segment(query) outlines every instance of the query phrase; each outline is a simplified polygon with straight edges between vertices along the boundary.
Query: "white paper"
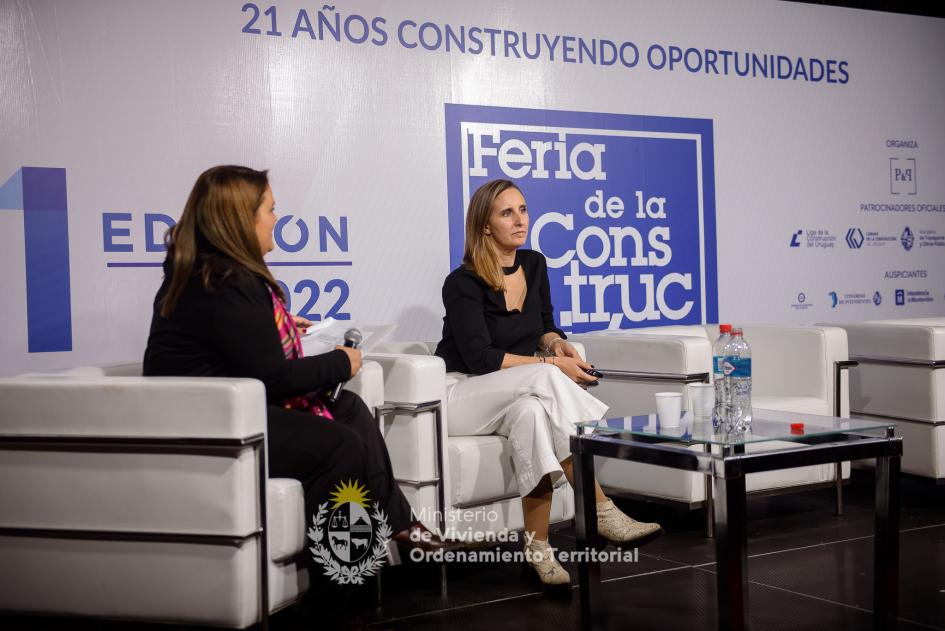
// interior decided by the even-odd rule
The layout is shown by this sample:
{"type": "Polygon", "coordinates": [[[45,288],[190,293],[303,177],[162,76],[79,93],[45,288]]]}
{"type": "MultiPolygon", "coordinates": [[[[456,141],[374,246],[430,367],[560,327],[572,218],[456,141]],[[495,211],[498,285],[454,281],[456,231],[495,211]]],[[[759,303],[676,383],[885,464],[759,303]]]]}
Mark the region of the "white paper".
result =
{"type": "Polygon", "coordinates": [[[328,352],[338,345],[343,345],[345,332],[352,328],[358,329],[362,335],[362,341],[358,348],[364,352],[370,352],[386,339],[396,328],[396,324],[376,325],[360,325],[351,321],[340,321],[333,318],[328,318],[322,321],[314,323],[302,336],[302,345],[305,356],[317,355],[328,352]]]}

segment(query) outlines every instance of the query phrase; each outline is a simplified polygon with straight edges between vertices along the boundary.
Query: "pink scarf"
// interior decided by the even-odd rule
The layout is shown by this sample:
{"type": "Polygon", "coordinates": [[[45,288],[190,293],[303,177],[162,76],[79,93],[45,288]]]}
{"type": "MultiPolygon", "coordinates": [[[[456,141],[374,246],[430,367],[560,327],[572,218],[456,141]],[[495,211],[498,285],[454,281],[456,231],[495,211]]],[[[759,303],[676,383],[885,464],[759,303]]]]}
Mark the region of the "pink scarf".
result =
{"type": "MultiPolygon", "coordinates": [[[[269,288],[270,293],[274,307],[274,318],[286,359],[291,360],[303,357],[303,351],[301,341],[294,321],[277,295],[269,288]]],[[[332,414],[314,392],[309,394],[288,398],[283,403],[283,407],[312,413],[330,420],[334,420],[332,414]]]]}

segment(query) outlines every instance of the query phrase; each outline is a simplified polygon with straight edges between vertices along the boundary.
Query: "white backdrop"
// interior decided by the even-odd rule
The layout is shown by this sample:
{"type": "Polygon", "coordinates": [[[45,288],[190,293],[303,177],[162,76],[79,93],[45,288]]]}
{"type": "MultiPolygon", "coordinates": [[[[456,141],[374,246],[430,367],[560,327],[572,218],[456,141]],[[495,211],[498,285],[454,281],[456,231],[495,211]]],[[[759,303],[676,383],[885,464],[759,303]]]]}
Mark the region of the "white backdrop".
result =
{"type": "MultiPolygon", "coordinates": [[[[708,184],[717,238],[701,244],[719,272],[706,283],[723,321],[764,324],[927,316],[945,314],[945,72],[945,20],[781,2],[553,2],[538,0],[511,3],[351,2],[315,6],[297,2],[0,1],[0,193],[0,260],[2,284],[0,374],[141,358],[164,254],[154,247],[164,228],[155,215],[178,216],[195,177],[210,165],[230,163],[270,169],[278,214],[294,218],[280,233],[284,247],[268,257],[292,295],[293,311],[346,314],[363,323],[397,323],[399,339],[438,339],[442,315],[440,285],[451,267],[449,217],[447,104],[519,108],[538,126],[544,111],[629,115],[645,126],[656,117],[710,122],[713,175],[708,184]],[[740,76],[722,51],[832,63],[831,78],[740,76]],[[635,65],[578,59],[578,41],[636,46],[635,65]],[[34,174],[64,175],[67,208],[24,208],[56,186],[34,174]],[[646,56],[652,45],[692,52],[671,70],[646,56]],[[446,29],[485,39],[481,53],[469,38],[465,50],[446,50],[446,29]],[[536,33],[548,37],[534,60],[505,45],[522,34],[534,54],[536,33]],[[65,272],[52,262],[68,242],[65,272]],[[295,252],[300,236],[299,218],[310,233],[295,252]],[[710,69],[706,49],[718,60],[710,69]],[[60,235],[43,241],[45,229],[60,235]]],[[[546,210],[531,206],[533,222],[546,210]]]]}

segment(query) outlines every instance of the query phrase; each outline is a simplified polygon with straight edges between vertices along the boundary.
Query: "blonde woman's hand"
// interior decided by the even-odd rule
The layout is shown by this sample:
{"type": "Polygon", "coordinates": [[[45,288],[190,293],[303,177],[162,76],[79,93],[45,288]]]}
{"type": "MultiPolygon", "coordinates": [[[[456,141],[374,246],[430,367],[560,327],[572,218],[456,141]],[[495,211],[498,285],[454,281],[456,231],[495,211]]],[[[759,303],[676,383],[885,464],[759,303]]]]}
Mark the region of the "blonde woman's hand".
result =
{"type": "Polygon", "coordinates": [[[584,369],[590,369],[591,365],[582,360],[564,356],[555,356],[547,359],[546,363],[550,361],[555,365],[566,375],[573,381],[580,385],[584,385],[596,380],[594,377],[586,373],[584,369]]]}
{"type": "Polygon", "coordinates": [[[349,379],[354,377],[358,373],[361,368],[362,362],[362,355],[360,350],[354,348],[338,345],[334,348],[344,351],[347,355],[351,366],[351,373],[349,379]]]}
{"type": "Polygon", "coordinates": [[[582,358],[575,347],[562,338],[557,338],[551,342],[550,347],[553,353],[557,357],[567,357],[582,361],[582,358]]]}

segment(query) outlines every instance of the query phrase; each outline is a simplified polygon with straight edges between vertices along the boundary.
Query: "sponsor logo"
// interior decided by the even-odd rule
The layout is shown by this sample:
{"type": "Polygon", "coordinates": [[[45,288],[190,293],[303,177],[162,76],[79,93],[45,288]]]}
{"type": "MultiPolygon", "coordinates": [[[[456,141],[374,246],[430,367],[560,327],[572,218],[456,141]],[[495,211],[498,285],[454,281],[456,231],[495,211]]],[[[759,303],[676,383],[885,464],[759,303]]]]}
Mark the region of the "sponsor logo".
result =
{"type": "Polygon", "coordinates": [[[864,240],[863,232],[858,228],[851,228],[847,231],[845,240],[849,248],[854,249],[859,249],[862,247],[864,240]]]}
{"type": "Polygon", "coordinates": [[[891,194],[896,195],[906,194],[909,195],[915,195],[917,191],[916,170],[916,158],[896,158],[894,157],[890,159],[890,182],[891,194]]]}
{"type": "Polygon", "coordinates": [[[486,107],[446,104],[446,116],[449,232],[451,265],[456,268],[462,261],[465,213],[471,194],[485,182],[498,178],[511,179],[523,192],[529,206],[530,224],[528,247],[546,255],[552,296],[561,328],[574,332],[667,324],[697,324],[717,319],[717,287],[712,125],[711,120],[486,107]]]}
{"type": "Polygon", "coordinates": [[[804,310],[808,309],[812,307],[811,303],[807,302],[807,296],[803,291],[797,294],[796,302],[790,306],[796,310],[804,310]]]}
{"type": "Polygon", "coordinates": [[[895,289],[895,306],[901,306],[905,304],[905,291],[902,289],[895,289]]]}
{"type": "Polygon", "coordinates": [[[883,234],[878,231],[872,230],[863,231],[858,227],[848,229],[845,239],[849,248],[854,249],[859,249],[863,247],[882,247],[897,240],[898,237],[894,234],[883,234]]]}
{"type": "Polygon", "coordinates": [[[65,168],[21,167],[0,188],[0,212],[11,211],[22,212],[25,259],[26,293],[27,346],[29,353],[72,351],[73,346],[68,226],[68,209],[65,168]]]}
{"type": "Polygon", "coordinates": [[[867,293],[857,292],[843,293],[842,295],[835,291],[832,291],[827,294],[831,302],[831,308],[855,305],[867,305],[872,304],[879,306],[882,302],[881,292],[877,291],[871,297],[867,293]]]}
{"type": "Polygon", "coordinates": [[[365,578],[375,576],[383,565],[386,557],[386,546],[392,534],[386,515],[376,502],[368,503],[367,489],[357,481],[350,481],[337,484],[328,502],[321,503],[307,534],[313,545],[309,549],[317,563],[324,568],[324,574],[338,584],[363,585],[365,578]]]}
{"type": "Polygon", "coordinates": [[[903,231],[900,237],[900,241],[903,248],[907,251],[911,250],[913,246],[914,242],[914,237],[913,233],[910,228],[906,226],[903,231]]]}
{"type": "Polygon", "coordinates": [[[790,243],[790,248],[801,247],[802,242],[806,248],[814,248],[829,249],[835,247],[838,239],[836,235],[825,229],[809,229],[805,230],[797,230],[792,235],[790,243]]]}
{"type": "Polygon", "coordinates": [[[868,230],[863,234],[865,235],[864,244],[867,247],[881,247],[894,242],[898,239],[895,234],[881,234],[880,232],[868,230]]]}
{"type": "Polygon", "coordinates": [[[938,230],[920,229],[918,232],[918,240],[919,248],[936,247],[945,247],[945,235],[940,235],[938,230]]]}
{"type": "Polygon", "coordinates": [[[896,304],[898,305],[922,303],[930,303],[934,302],[934,297],[930,291],[926,290],[897,290],[896,297],[896,304]],[[902,292],[902,301],[900,304],[900,292],[902,292]]]}

